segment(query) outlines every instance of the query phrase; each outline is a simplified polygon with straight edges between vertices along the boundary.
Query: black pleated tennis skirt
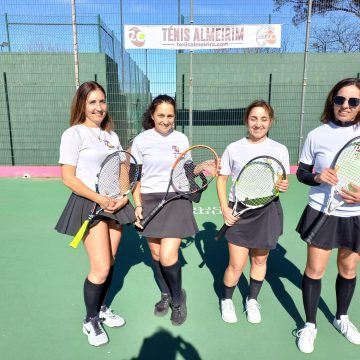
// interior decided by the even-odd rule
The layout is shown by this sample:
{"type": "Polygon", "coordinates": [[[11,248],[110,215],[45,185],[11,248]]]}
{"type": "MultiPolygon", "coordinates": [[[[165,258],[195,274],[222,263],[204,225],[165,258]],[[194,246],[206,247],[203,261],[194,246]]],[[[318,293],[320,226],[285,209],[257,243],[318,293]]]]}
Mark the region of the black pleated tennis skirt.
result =
{"type": "MultiPolygon", "coordinates": [[[[91,211],[93,204],[94,203],[90,200],[72,193],[54,229],[61,233],[74,236],[78,231],[83,223],[88,217],[91,211]]],[[[119,227],[124,224],[135,223],[135,218],[134,209],[130,202],[127,205],[115,213],[110,213],[102,212],[97,216],[93,220],[89,225],[89,227],[95,226],[101,220],[105,221],[111,219],[115,220],[119,227]]]]}
{"type": "MultiPolygon", "coordinates": [[[[341,248],[350,250],[354,252],[360,252],[360,216],[344,217],[330,216],[327,220],[323,227],[322,226],[316,236],[312,239],[311,244],[317,247],[325,249],[330,249],[341,248]]],[[[304,210],[297,226],[296,230],[300,235],[303,240],[305,239],[314,224],[321,213],[308,205],[304,210]]]]}
{"type": "MultiPolygon", "coordinates": [[[[244,212],[238,221],[226,231],[225,236],[228,241],[229,242],[235,245],[251,249],[275,249],[279,236],[282,235],[283,229],[283,212],[281,204],[278,198],[264,207],[244,212]]],[[[229,206],[231,209],[235,203],[229,202],[229,206]]],[[[243,209],[242,205],[239,209],[243,209]]]]}
{"type": "MultiPolygon", "coordinates": [[[[143,236],[155,238],[183,238],[195,235],[199,231],[193,212],[192,202],[187,199],[179,198],[181,199],[175,199],[166,204],[162,210],[153,218],[141,232],[143,236]]],[[[165,193],[153,193],[151,194],[141,194],[143,211],[143,217],[145,218],[162,199],[165,193]]],[[[174,193],[169,194],[169,198],[176,196],[177,195],[174,193]]]]}

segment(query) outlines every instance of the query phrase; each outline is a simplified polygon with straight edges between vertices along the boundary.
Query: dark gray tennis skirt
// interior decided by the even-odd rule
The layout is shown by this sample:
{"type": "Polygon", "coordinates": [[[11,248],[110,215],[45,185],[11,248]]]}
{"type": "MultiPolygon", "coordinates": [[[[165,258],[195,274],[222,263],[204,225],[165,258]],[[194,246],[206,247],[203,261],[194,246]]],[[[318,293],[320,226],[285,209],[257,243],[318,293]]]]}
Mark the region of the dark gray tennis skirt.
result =
{"type": "MultiPolygon", "coordinates": [[[[229,242],[235,245],[251,249],[275,249],[279,237],[283,231],[283,212],[280,200],[276,199],[264,207],[244,212],[238,221],[226,231],[225,236],[228,241],[229,242]]],[[[231,209],[235,203],[229,202],[229,206],[231,209]]]]}
{"type": "MultiPolygon", "coordinates": [[[[162,210],[149,222],[143,231],[141,231],[142,235],[146,237],[159,238],[184,238],[196,234],[199,230],[193,214],[192,202],[187,199],[175,199],[166,204],[162,210]]],[[[145,218],[151,211],[155,207],[159,204],[165,194],[163,193],[154,193],[150,194],[141,194],[143,210],[143,217],[145,218]]],[[[169,194],[169,198],[174,197],[175,193],[169,194]]]]}
{"type": "MultiPolygon", "coordinates": [[[[54,229],[61,233],[74,236],[78,231],[83,223],[88,217],[92,209],[93,202],[85,198],[72,193],[54,229]]],[[[93,220],[89,225],[89,228],[97,224],[101,220],[105,221],[111,219],[115,220],[118,225],[134,223],[135,221],[134,209],[130,202],[124,207],[122,208],[114,214],[102,212],[97,216],[93,220]]]]}
{"type": "MultiPolygon", "coordinates": [[[[310,244],[320,248],[327,249],[341,248],[350,250],[354,252],[360,252],[360,216],[346,217],[342,217],[330,216],[324,225],[313,239],[310,244]]],[[[311,229],[316,220],[322,213],[312,208],[308,205],[304,210],[297,226],[296,230],[300,235],[303,240],[304,240],[311,229]]]]}

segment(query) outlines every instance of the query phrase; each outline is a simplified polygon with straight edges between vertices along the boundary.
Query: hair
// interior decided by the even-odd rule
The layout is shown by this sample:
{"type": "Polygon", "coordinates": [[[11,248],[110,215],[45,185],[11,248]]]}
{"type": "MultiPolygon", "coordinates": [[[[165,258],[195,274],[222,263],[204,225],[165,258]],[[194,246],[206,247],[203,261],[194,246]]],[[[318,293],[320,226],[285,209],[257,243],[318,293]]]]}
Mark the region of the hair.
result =
{"type": "MultiPolygon", "coordinates": [[[[339,91],[344,87],[355,85],[360,91],[360,79],[354,78],[347,78],[340,81],[332,88],[327,97],[325,103],[323,111],[320,120],[323,123],[327,123],[331,121],[335,120],[335,116],[333,102],[333,97],[336,96],[339,91]]],[[[359,123],[360,121],[360,110],[355,118],[355,123],[359,123]]]]}
{"type": "Polygon", "coordinates": [[[144,130],[146,130],[154,128],[155,126],[154,120],[152,119],[152,115],[153,115],[158,105],[165,103],[171,104],[174,108],[174,112],[176,113],[176,103],[174,99],[170,96],[163,94],[165,95],[159,95],[153,99],[153,100],[147,109],[143,114],[142,119],[142,126],[144,130]]]}
{"type": "Polygon", "coordinates": [[[271,105],[265,101],[263,100],[254,100],[246,109],[244,115],[244,121],[245,125],[248,125],[248,118],[253,108],[257,107],[261,107],[267,112],[270,119],[271,120],[275,119],[274,118],[274,111],[271,105]]]}
{"type": "MultiPolygon", "coordinates": [[[[90,81],[82,84],[77,90],[73,98],[71,107],[70,122],[70,126],[84,123],[86,119],[85,115],[86,101],[89,95],[92,91],[99,90],[103,93],[106,98],[106,93],[104,89],[101,85],[94,81],[90,81]]],[[[113,129],[113,122],[109,114],[107,112],[105,117],[100,125],[101,129],[109,131],[113,129]]]]}

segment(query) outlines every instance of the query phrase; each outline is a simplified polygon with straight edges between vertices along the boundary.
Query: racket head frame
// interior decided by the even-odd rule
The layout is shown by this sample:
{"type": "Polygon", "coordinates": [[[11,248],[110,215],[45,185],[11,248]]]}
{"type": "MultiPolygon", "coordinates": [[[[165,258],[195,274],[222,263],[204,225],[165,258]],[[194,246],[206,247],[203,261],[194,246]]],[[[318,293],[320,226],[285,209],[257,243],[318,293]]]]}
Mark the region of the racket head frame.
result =
{"type": "Polygon", "coordinates": [[[205,145],[193,145],[188,148],[179,155],[176,159],[171,168],[169,181],[165,195],[157,206],[151,210],[149,214],[145,218],[141,220],[140,225],[144,228],[160,210],[164,207],[166,203],[185,196],[191,194],[198,192],[201,190],[205,190],[207,186],[218,173],[220,162],[219,158],[217,154],[214,149],[209,146],[205,145]],[[212,154],[213,158],[214,164],[214,172],[210,178],[199,188],[194,191],[179,191],[176,186],[174,186],[173,176],[176,169],[180,161],[184,159],[187,154],[191,154],[191,151],[196,148],[207,149],[211,155],[212,154]],[[177,195],[169,199],[166,199],[172,186],[177,195]]]}
{"type": "MultiPolygon", "coordinates": [[[[278,182],[280,179],[286,179],[287,177],[286,171],[282,163],[277,159],[271,156],[265,155],[261,155],[253,158],[246,163],[238,175],[236,180],[233,185],[235,188],[235,199],[232,212],[234,216],[239,217],[245,212],[249,210],[256,209],[265,206],[279,196],[279,191],[274,192],[274,196],[268,197],[268,200],[258,205],[252,205],[248,203],[241,201],[238,197],[238,192],[236,188],[237,185],[241,176],[252,164],[257,162],[260,163],[260,159],[266,159],[267,162],[261,161],[271,168],[271,171],[275,173],[275,172],[272,166],[269,162],[275,162],[279,170],[280,168],[280,175],[278,170],[276,173],[278,176],[278,182]],[[237,210],[239,202],[245,207],[237,212],[237,210]]],[[[214,239],[219,240],[230,226],[224,224],[217,233],[214,239]]],[[[274,186],[276,186],[276,182],[274,182],[274,186]]]]}
{"type": "Polygon", "coordinates": [[[135,158],[132,154],[125,150],[119,150],[110,154],[105,158],[101,164],[99,171],[96,175],[95,188],[97,193],[101,195],[110,197],[116,199],[122,198],[123,197],[130,193],[135,186],[138,179],[139,171],[140,168],[135,158]],[[119,185],[119,192],[110,194],[102,193],[100,184],[102,176],[106,167],[114,158],[118,158],[119,170],[118,175],[114,174],[115,175],[114,179],[119,180],[119,184],[120,186],[121,169],[125,169],[128,170],[128,186],[126,186],[126,190],[122,190],[119,185]]]}
{"type": "Polygon", "coordinates": [[[198,192],[207,187],[210,182],[217,176],[219,170],[220,164],[220,160],[215,150],[209,146],[205,145],[193,145],[188,148],[179,155],[176,159],[172,166],[170,175],[170,179],[167,191],[168,192],[171,186],[172,186],[176,193],[180,195],[185,195],[198,192]],[[173,179],[174,174],[177,167],[180,163],[182,161],[188,156],[193,162],[194,160],[191,152],[196,149],[200,149],[207,150],[211,157],[210,156],[197,164],[198,165],[204,162],[209,161],[213,161],[214,166],[211,166],[211,171],[206,173],[210,173],[210,176],[203,175],[207,178],[202,181],[201,187],[195,189],[191,189],[183,191],[179,189],[176,185],[176,183],[173,179]]]}
{"type": "MultiPolygon", "coordinates": [[[[276,184],[280,179],[284,181],[287,177],[286,171],[283,165],[279,160],[274,157],[267,155],[261,155],[253,158],[246,163],[241,170],[236,180],[233,185],[235,189],[235,200],[233,210],[233,216],[240,216],[245,210],[250,209],[254,209],[262,207],[272,202],[275,198],[279,196],[280,192],[275,188],[276,184]],[[247,199],[242,200],[238,197],[239,192],[237,188],[239,184],[241,176],[254,164],[265,164],[278,178],[278,180],[274,182],[274,186],[276,191],[273,192],[272,196],[267,196],[266,200],[260,204],[255,204],[253,205],[246,201],[247,199]],[[246,208],[238,212],[236,210],[239,203],[246,208]],[[276,170],[272,164],[272,163],[276,163],[276,170]],[[262,160],[266,159],[266,161],[262,160]]],[[[254,182],[256,181],[254,178],[254,182]]]]}

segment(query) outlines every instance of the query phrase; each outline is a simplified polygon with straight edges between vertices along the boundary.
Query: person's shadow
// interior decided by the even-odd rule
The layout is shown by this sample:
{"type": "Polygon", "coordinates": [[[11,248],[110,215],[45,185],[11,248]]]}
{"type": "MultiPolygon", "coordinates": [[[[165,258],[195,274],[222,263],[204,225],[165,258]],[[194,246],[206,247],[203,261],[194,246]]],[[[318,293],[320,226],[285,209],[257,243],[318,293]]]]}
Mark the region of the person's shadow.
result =
{"type": "MultiPolygon", "coordinates": [[[[266,279],[271,287],[274,294],[280,303],[287,312],[295,321],[297,329],[303,327],[304,321],[295,304],[290,294],[286,290],[281,278],[287,279],[302,291],[302,278],[303,276],[299,269],[289,260],[285,257],[286,253],[286,249],[279,244],[278,243],[276,249],[270,251],[267,263],[267,271],[265,279],[266,279]]],[[[323,313],[329,322],[332,323],[334,315],[331,312],[327,305],[321,297],[319,303],[319,308],[323,313]]]]}
{"type": "Polygon", "coordinates": [[[134,358],[131,358],[131,360],[173,360],[177,359],[179,354],[183,359],[188,360],[202,360],[199,354],[193,345],[186,341],[180,336],[174,337],[169,331],[160,328],[159,330],[150,337],[144,339],[143,343],[138,356],[134,358]]]}
{"type": "Polygon", "coordinates": [[[120,292],[123,286],[125,278],[131,267],[142,262],[147,266],[152,267],[152,262],[149,248],[145,238],[141,237],[132,225],[124,226],[122,238],[117,252],[114,266],[114,270],[112,282],[106,297],[106,303],[109,307],[118,292],[120,292]]]}
{"type": "Polygon", "coordinates": [[[196,234],[195,239],[195,245],[202,260],[198,266],[203,269],[206,265],[213,277],[213,285],[214,291],[220,301],[223,295],[223,278],[225,270],[228,264],[228,258],[229,260],[227,243],[224,239],[214,240],[218,230],[215,224],[211,222],[203,222],[203,229],[196,234]]]}
{"type": "MultiPolygon", "coordinates": [[[[150,250],[146,238],[141,236],[132,225],[124,227],[122,238],[117,252],[114,266],[114,270],[112,282],[106,297],[106,303],[109,307],[117,293],[120,292],[123,286],[125,278],[131,267],[142,262],[153,270],[153,263],[150,250]]],[[[181,244],[179,251],[179,260],[182,266],[186,266],[187,262],[183,254],[182,249],[188,247],[193,242],[193,238],[186,238],[181,244]]],[[[154,274],[154,287],[156,283],[156,279],[154,274]]]]}

